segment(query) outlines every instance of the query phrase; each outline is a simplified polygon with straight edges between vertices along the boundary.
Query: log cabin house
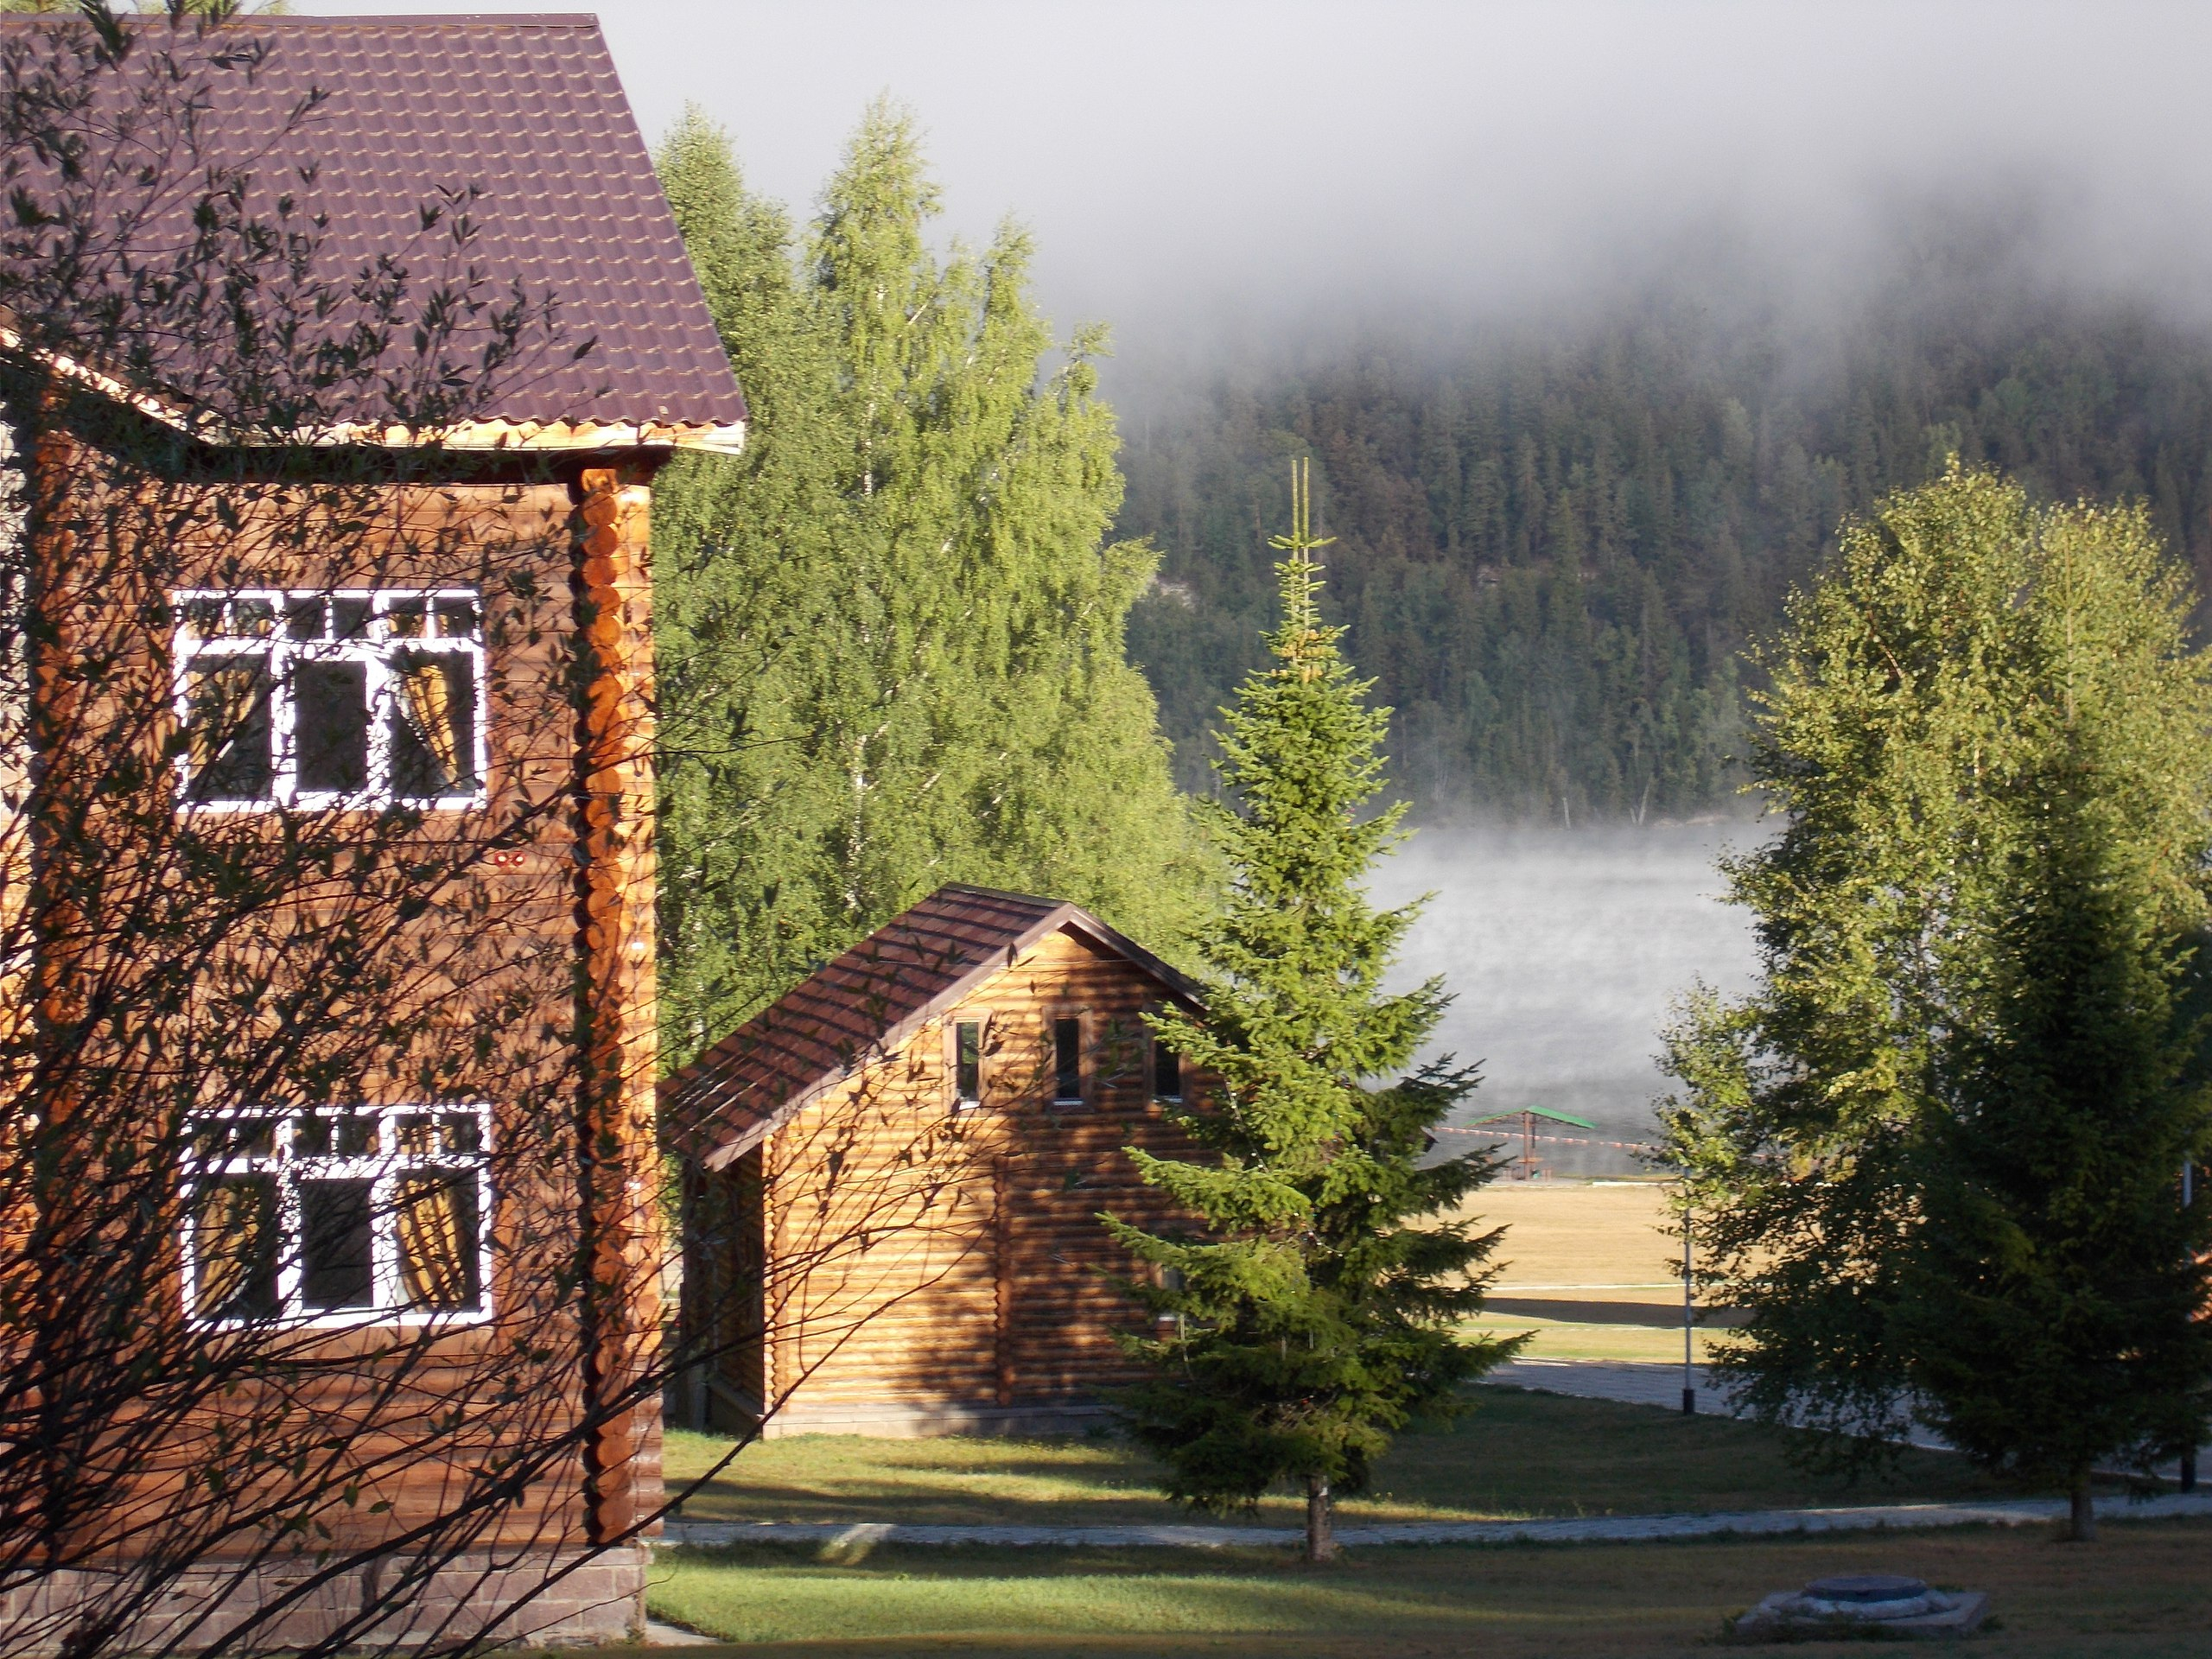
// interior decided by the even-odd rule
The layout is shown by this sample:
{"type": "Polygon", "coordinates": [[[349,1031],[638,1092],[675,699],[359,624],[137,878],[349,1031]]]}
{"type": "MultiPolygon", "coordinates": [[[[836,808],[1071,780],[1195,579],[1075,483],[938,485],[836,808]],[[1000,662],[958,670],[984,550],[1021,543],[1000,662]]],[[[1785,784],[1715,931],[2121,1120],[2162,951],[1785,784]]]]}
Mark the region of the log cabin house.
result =
{"type": "Polygon", "coordinates": [[[1132,1266],[1097,1222],[1102,1210],[1151,1228],[1170,1218],[1163,1198],[1139,1180],[1125,1147],[1163,1152],[1187,1145],[1166,1114],[1203,1086],[1142,1022],[1145,1013],[1201,1007],[1193,981],[1071,903],[950,885],[893,919],[663,1084],[662,1122],[687,1169],[683,1311],[686,1335],[708,1357],[676,1393],[679,1409],[701,1427],[766,1433],[1066,1432],[1097,1414],[1101,1391],[1135,1376],[1114,1337],[1142,1319],[1114,1281],[1132,1266]]]}
{"type": "MultiPolygon", "coordinates": [[[[626,1637],[641,1627],[646,1557],[636,1534],[659,1505],[658,1393],[623,1392],[659,1334],[656,1177],[650,504],[655,472],[678,450],[734,451],[747,410],[595,19],[508,16],[239,19],[204,34],[208,54],[251,41],[264,60],[219,82],[201,142],[269,170],[323,219],[315,259],[336,277],[424,243],[423,202],[473,188],[467,262],[489,288],[552,299],[562,335],[505,374],[495,402],[432,432],[359,420],[297,435],[227,432],[186,419],[152,386],[72,361],[15,362],[44,385],[36,429],[16,434],[34,503],[27,545],[43,645],[29,677],[29,807],[9,831],[10,916],[71,880],[69,861],[137,856],[64,835],[73,791],[107,762],[54,733],[121,733],[133,708],[186,730],[111,821],[181,825],[246,852],[355,836],[441,870],[436,893],[376,887],[340,857],[376,948],[306,969],[417,1002],[331,1014],[229,1095],[202,1078],[174,1152],[175,1230],[148,1273],[138,1326],[222,1357],[210,1331],[263,1345],[255,1375],[305,1376],[282,1431],[302,1448],[352,1447],[367,1470],[342,1497],[293,1496],[302,1545],[183,1513],[217,1439],[218,1400],[178,1411],[164,1440],[127,1442],[137,1402],[120,1400],[108,1451],[134,1465],[107,1511],[55,1524],[54,1570],[9,1592],[0,1625],[51,1646],[79,1602],[121,1594],[152,1549],[203,1548],[156,1573],[162,1615],[116,1602],[139,1643],[202,1644],[238,1618],[264,1618],[247,1647],[303,1645],[343,1626],[364,1643],[491,1630],[550,1643],[626,1637]],[[130,518],[83,498],[116,486],[120,449],[141,454],[169,537],[154,552],[86,539],[130,518]],[[327,541],[255,528],[315,524],[338,476],[355,519],[327,541]],[[82,641],[121,639],[89,691],[69,654],[82,641]],[[349,1626],[398,1581],[398,1611],[349,1626]],[[325,101],[296,134],[284,123],[312,90],[325,101]]],[[[10,972],[31,993],[48,1048],[109,1053],[82,987],[130,953],[117,939],[78,949],[49,927],[10,972]]],[[[220,975],[253,965],[264,1001],[286,994],[286,938],[319,950],[317,898],[286,895],[284,926],[203,939],[202,1042],[220,975]]],[[[30,1282],[64,1268],[19,1255],[25,1230],[0,1230],[30,1282]]]]}

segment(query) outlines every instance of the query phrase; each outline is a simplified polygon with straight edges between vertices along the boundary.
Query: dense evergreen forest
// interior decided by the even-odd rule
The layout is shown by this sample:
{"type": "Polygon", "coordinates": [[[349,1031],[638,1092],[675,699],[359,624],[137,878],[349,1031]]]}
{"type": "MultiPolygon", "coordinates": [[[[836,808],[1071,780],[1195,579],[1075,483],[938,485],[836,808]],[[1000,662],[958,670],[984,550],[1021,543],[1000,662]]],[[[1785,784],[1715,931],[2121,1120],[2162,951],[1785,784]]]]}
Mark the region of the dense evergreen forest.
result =
{"type": "Polygon", "coordinates": [[[1185,788],[1210,788],[1208,727],[1259,650],[1272,594],[1266,535],[1282,521],[1289,455],[1316,457],[1333,613],[1350,625],[1350,653],[1393,709],[1394,783],[1430,820],[1475,814],[1567,821],[1681,816],[1727,808],[1736,791],[1748,669],[1741,652],[1777,625],[1785,595],[1832,546],[1840,518],[1938,473],[1948,453],[2007,470],[2041,498],[2145,499],[2163,536],[2204,575],[2212,570],[2212,341],[2137,308],[2023,296],[1996,283],[1900,282],[1818,328],[1717,312],[1678,290],[1573,326],[1424,344],[1307,350],[1301,367],[1217,375],[1130,419],[1122,536],[1149,537],[1165,556],[1159,581],[1132,616],[1130,650],[1152,679],[1185,788]]]}

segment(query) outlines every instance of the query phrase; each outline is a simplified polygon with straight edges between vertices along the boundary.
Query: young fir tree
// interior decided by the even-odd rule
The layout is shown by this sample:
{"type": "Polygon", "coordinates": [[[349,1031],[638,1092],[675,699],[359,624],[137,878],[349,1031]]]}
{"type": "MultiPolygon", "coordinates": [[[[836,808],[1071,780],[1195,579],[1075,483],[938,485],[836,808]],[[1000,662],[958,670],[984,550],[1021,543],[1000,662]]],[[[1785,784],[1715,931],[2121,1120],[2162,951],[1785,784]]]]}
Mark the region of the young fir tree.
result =
{"type": "Polygon", "coordinates": [[[745,456],[678,461],[657,492],[655,541],[664,777],[664,1027],[669,1059],[680,1059],[906,906],[950,880],[1020,888],[1073,899],[1172,953],[1205,906],[1211,875],[1170,772],[1149,690],[1124,654],[1123,624],[1154,566],[1148,547],[1107,540],[1122,495],[1113,416],[1096,396],[1096,335],[1078,335],[1057,372],[1044,372],[1053,340],[1027,297],[1026,238],[1007,228],[980,258],[957,249],[940,264],[923,236],[938,203],[909,121],[880,104],[862,121],[809,235],[744,188],[723,135],[688,115],[661,152],[661,175],[753,414],[745,456]]]}
{"type": "Polygon", "coordinates": [[[1395,842],[1402,807],[1360,817],[1380,780],[1388,711],[1372,709],[1319,610],[1303,468],[1294,477],[1293,533],[1277,540],[1282,620],[1268,639],[1273,665],[1247,679],[1227,720],[1220,770],[1234,804],[1213,804],[1210,822],[1233,874],[1226,913],[1199,937],[1211,982],[1205,1017],[1161,1016],[1154,1028],[1191,1065],[1217,1076],[1221,1091],[1179,1120],[1207,1157],[1173,1161],[1132,1151],[1146,1181],[1172,1195],[1198,1222],[1190,1231],[1149,1234],[1105,1217],[1113,1234],[1154,1272],[1129,1288],[1156,1315],[1174,1316],[1174,1336],[1129,1341],[1153,1374],[1120,1402],[1128,1427],[1170,1469],[1169,1496],[1212,1512],[1249,1506],[1277,1481],[1301,1484],[1306,1495],[1308,1559],[1331,1557],[1333,1496],[1361,1489],[1393,1433],[1414,1418],[1458,1409],[1462,1385],[1510,1355],[1520,1341],[1465,1337],[1462,1326],[1480,1308],[1498,1233],[1438,1218],[1496,1173],[1496,1160],[1478,1152],[1423,1166],[1432,1128],[1477,1084],[1473,1071],[1433,1064],[1382,1088],[1368,1083],[1405,1068],[1448,1002],[1440,980],[1392,996],[1380,987],[1418,906],[1376,912],[1361,885],[1374,859],[1395,842]]]}
{"type": "Polygon", "coordinates": [[[1762,1414],[1834,1430],[1825,1448],[1844,1464],[1878,1458],[1914,1417],[1993,1470],[2072,1491],[2075,1535],[2090,1535],[2089,1469],[2109,1460],[2145,1465],[2195,1445],[2212,1402],[2212,1335],[2195,1315],[2207,1298],[2208,1206],[2182,1204],[2182,1167],[2202,1154],[2211,1116],[2194,1060],[2197,1033],[2178,1011],[2205,918],[2212,713],[2206,660],[2185,642],[2189,599],[2138,512],[2033,511],[2018,488],[1955,467],[1940,483],[1891,498],[1872,522],[1848,527],[1828,577],[1795,606],[1764,713],[1757,775],[1785,815],[1782,834],[1729,868],[1735,897],[1758,914],[1765,981],[1738,1006],[1701,999],[1672,1039],[1672,1067],[1686,1085],[1668,1118],[1714,1272],[1753,1319],[1721,1360],[1762,1414]]]}

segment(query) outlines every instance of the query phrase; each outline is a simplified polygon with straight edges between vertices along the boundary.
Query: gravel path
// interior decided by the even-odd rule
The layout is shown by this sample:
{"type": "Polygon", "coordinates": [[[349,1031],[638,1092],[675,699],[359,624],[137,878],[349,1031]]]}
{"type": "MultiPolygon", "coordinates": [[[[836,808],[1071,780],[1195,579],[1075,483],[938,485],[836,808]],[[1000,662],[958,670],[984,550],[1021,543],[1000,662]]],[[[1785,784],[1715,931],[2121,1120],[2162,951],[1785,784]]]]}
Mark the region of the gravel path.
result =
{"type": "MultiPolygon", "coordinates": [[[[2063,1500],[2018,1500],[1942,1504],[1910,1504],[1626,1516],[1542,1518],[1521,1521],[1419,1523],[1339,1528],[1336,1536],[1345,1546],[1527,1542],[1581,1543],[1935,1528],[1975,1524],[2013,1526],[2050,1523],[2064,1516],[2063,1500]]],[[[941,1546],[1230,1548],[1285,1546],[1303,1537],[1297,1529],[1173,1524],[1101,1527],[977,1526],[694,1522],[668,1522],[664,1544],[715,1547],[744,1543],[817,1543],[835,1548],[862,1548],[886,1543],[941,1546]]],[[[2097,1505],[2099,1516],[2116,1520],[2212,1516],[2212,1493],[2144,1499],[2104,1498],[2097,1505]]]]}

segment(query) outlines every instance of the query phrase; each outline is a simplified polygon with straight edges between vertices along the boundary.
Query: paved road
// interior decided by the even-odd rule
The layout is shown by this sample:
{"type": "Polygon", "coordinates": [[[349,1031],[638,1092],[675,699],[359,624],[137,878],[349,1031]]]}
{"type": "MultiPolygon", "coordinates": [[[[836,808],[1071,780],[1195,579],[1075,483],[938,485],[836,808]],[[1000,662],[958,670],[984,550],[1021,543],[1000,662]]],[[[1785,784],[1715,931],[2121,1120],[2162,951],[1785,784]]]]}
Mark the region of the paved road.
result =
{"type": "MultiPolygon", "coordinates": [[[[1505,1362],[1485,1376],[1488,1382],[1583,1397],[1608,1399],[1680,1410],[1684,1371],[1680,1363],[1523,1359],[1505,1362]]],[[[1730,1415],[1726,1395],[1700,1366],[1693,1372],[1699,1410],[1730,1415]]]]}

